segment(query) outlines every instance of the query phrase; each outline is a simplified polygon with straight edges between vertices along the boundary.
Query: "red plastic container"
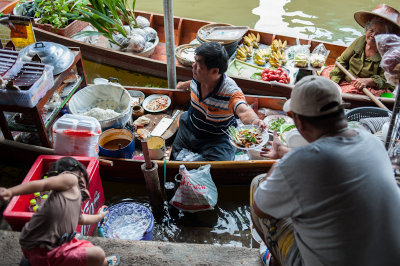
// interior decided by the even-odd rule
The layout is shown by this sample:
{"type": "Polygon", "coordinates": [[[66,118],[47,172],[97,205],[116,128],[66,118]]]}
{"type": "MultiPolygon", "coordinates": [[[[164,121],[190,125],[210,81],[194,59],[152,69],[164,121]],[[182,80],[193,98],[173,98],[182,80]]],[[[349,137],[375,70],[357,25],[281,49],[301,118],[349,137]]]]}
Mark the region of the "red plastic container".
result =
{"type": "MultiPolygon", "coordinates": [[[[89,179],[89,191],[91,198],[83,203],[82,206],[83,213],[88,214],[95,214],[105,201],[102,184],[99,172],[99,164],[97,158],[93,157],[71,156],[79,161],[86,167],[89,179]]],[[[25,223],[29,221],[33,214],[34,213],[28,211],[29,201],[33,198],[33,194],[17,196],[13,197],[3,213],[4,218],[14,231],[21,231],[25,223]]],[[[40,179],[44,173],[48,171],[49,165],[64,156],[48,155],[42,155],[38,157],[28,173],[22,183],[40,179]]],[[[82,226],[78,225],[76,231],[87,236],[92,235],[94,229],[96,225],[90,225],[82,226]]]]}

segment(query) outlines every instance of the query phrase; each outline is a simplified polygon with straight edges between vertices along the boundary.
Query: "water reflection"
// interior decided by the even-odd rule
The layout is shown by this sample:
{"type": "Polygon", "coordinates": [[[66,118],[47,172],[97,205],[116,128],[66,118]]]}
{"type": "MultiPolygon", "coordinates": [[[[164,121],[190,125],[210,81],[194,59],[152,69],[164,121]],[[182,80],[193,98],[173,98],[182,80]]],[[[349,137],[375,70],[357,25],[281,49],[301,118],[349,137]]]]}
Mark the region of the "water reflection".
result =
{"type": "MultiPolygon", "coordinates": [[[[218,188],[218,192],[219,198],[214,210],[205,211],[193,213],[182,212],[173,207],[166,205],[164,207],[164,216],[155,219],[155,223],[153,233],[153,240],[172,242],[181,242],[203,244],[209,244],[227,246],[250,247],[257,247],[257,244],[252,243],[250,228],[250,215],[248,203],[249,193],[249,186],[226,186],[218,188]]],[[[150,208],[149,200],[147,196],[145,186],[136,184],[125,184],[103,181],[103,187],[106,199],[106,204],[109,205],[128,200],[133,200],[150,208]]]]}

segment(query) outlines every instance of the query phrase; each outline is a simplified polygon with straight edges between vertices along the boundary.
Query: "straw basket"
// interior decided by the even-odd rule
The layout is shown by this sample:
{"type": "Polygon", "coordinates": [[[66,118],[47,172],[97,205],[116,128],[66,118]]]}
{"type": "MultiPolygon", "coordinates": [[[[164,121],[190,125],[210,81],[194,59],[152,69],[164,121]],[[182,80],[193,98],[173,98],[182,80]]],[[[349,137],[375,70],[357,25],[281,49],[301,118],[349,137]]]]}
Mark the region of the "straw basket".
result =
{"type": "Polygon", "coordinates": [[[175,55],[178,61],[181,65],[188,66],[192,66],[194,62],[194,52],[197,47],[201,45],[199,44],[185,44],[177,47],[175,51],[175,55]],[[192,55],[193,53],[193,57],[192,55]]]}

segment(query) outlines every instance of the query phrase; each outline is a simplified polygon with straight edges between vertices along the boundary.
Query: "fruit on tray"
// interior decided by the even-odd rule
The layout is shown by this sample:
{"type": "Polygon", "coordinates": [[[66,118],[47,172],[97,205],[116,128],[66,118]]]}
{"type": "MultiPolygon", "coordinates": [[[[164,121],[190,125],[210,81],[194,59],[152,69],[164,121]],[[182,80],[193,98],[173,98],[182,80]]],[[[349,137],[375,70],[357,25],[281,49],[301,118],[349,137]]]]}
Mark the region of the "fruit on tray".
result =
{"type": "Polygon", "coordinates": [[[253,51],[253,47],[252,46],[242,45],[244,46],[239,46],[236,51],[236,58],[243,61],[247,61],[246,60],[251,58],[252,56],[253,51]]]}
{"type": "Polygon", "coordinates": [[[261,66],[265,65],[269,58],[268,50],[266,49],[260,49],[256,50],[253,56],[253,59],[254,63],[261,66]]]}
{"type": "Polygon", "coordinates": [[[261,74],[261,80],[266,81],[276,81],[280,83],[287,84],[290,82],[290,78],[288,77],[286,72],[281,68],[273,69],[265,68],[261,74]]]}
{"type": "Polygon", "coordinates": [[[261,34],[257,33],[257,37],[255,34],[251,33],[249,33],[249,34],[243,37],[243,44],[246,45],[250,47],[258,48],[259,47],[260,35],[261,34]]]}
{"type": "Polygon", "coordinates": [[[271,55],[269,61],[270,65],[274,67],[279,67],[285,64],[286,63],[285,56],[285,50],[287,43],[287,41],[282,42],[280,39],[275,39],[272,43],[270,47],[271,49],[271,55]]]}

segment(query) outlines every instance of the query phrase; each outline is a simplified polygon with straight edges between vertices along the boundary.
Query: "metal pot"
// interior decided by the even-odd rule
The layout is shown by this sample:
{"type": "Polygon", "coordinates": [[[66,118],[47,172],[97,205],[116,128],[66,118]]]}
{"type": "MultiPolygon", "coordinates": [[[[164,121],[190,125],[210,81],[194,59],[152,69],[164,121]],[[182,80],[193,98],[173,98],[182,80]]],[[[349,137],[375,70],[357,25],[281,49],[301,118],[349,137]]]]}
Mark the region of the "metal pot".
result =
{"type": "Polygon", "coordinates": [[[22,49],[19,54],[18,61],[31,62],[33,57],[37,54],[40,58],[42,63],[45,64],[51,65],[54,67],[53,74],[56,75],[68,69],[74,62],[75,56],[71,50],[67,47],[63,45],[51,42],[36,42],[22,49]]]}

